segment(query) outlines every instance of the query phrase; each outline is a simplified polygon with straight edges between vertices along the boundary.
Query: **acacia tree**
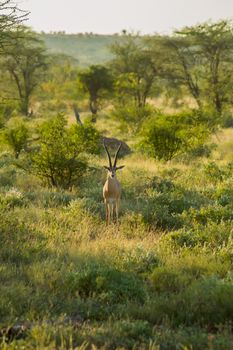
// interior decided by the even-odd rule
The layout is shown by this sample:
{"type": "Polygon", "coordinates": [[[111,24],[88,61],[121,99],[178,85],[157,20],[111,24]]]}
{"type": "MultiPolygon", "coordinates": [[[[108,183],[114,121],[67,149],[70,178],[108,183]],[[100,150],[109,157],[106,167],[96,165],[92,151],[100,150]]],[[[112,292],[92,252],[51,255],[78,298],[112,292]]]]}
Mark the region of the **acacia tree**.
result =
{"type": "Polygon", "coordinates": [[[186,86],[189,92],[195,100],[201,110],[205,104],[212,106],[218,115],[221,115],[225,106],[232,102],[231,91],[232,87],[233,59],[233,30],[232,23],[228,21],[221,21],[216,23],[206,23],[191,27],[187,27],[179,31],[175,32],[173,36],[164,38],[164,45],[169,51],[168,60],[170,67],[168,65],[167,76],[171,82],[176,81],[178,85],[186,86]]]}
{"type": "Polygon", "coordinates": [[[36,34],[25,27],[20,27],[15,33],[15,42],[14,46],[10,47],[5,50],[4,65],[16,87],[20,103],[20,109],[23,115],[29,115],[29,105],[31,96],[35,89],[43,79],[47,68],[48,61],[48,57],[43,43],[36,34]]]}
{"type": "Polygon", "coordinates": [[[81,89],[85,92],[88,93],[90,110],[93,115],[96,115],[100,107],[101,101],[105,98],[112,92],[113,86],[113,79],[109,69],[103,66],[99,65],[92,65],[86,70],[80,72],[78,76],[81,89]]]}
{"type": "Polygon", "coordinates": [[[201,90],[203,78],[203,67],[200,61],[200,57],[195,54],[195,46],[193,45],[193,41],[189,38],[185,38],[177,36],[170,37],[161,37],[160,40],[165,62],[163,76],[168,82],[168,88],[172,89],[173,95],[175,90],[179,90],[179,97],[181,93],[179,87],[184,86],[191,95],[196,102],[197,106],[202,110],[202,95],[201,97],[202,90],[201,90]]]}
{"type": "Polygon", "coordinates": [[[181,32],[177,33],[182,36],[191,38],[196,48],[196,55],[199,56],[202,63],[205,67],[205,75],[207,86],[206,96],[209,96],[210,101],[219,115],[221,115],[225,104],[233,101],[228,91],[231,91],[232,83],[231,77],[233,72],[233,27],[231,22],[223,20],[216,23],[207,23],[192,27],[184,28],[181,32]]]}
{"type": "Polygon", "coordinates": [[[143,108],[145,105],[147,100],[150,95],[152,88],[159,71],[159,67],[158,63],[151,54],[150,48],[147,46],[146,42],[136,36],[127,35],[122,42],[117,42],[111,46],[111,50],[116,57],[112,61],[112,67],[116,76],[116,89],[121,102],[128,101],[130,96],[133,100],[138,108],[143,108]]]}
{"type": "Polygon", "coordinates": [[[11,0],[0,0],[0,50],[2,51],[5,47],[10,45],[11,43],[11,33],[14,28],[25,20],[27,19],[27,17],[28,13],[19,9],[17,5],[11,0]]]}

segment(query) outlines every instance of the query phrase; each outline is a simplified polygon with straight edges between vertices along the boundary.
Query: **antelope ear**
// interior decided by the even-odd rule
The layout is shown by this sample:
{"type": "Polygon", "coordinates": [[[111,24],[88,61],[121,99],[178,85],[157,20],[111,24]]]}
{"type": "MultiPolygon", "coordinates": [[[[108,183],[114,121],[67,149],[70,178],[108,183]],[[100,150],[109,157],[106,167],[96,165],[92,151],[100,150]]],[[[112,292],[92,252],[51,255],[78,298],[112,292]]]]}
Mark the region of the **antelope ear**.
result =
{"type": "Polygon", "coordinates": [[[110,170],[110,168],[106,166],[103,166],[105,169],[110,170]]]}
{"type": "Polygon", "coordinates": [[[125,165],[121,165],[123,166],[116,167],[116,170],[119,170],[125,167],[125,165]]]}

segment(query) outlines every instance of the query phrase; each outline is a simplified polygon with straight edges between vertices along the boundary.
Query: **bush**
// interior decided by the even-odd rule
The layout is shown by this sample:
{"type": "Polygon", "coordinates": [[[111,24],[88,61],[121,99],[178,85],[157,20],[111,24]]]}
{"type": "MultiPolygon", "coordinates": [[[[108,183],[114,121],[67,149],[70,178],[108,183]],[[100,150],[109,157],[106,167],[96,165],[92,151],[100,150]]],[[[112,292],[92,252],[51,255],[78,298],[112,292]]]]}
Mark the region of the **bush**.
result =
{"type": "Polygon", "coordinates": [[[101,143],[100,141],[101,137],[99,132],[94,127],[90,122],[87,122],[82,125],[78,125],[76,124],[72,126],[70,131],[73,139],[79,151],[94,154],[99,154],[101,149],[101,143]]]}
{"type": "Polygon", "coordinates": [[[233,118],[232,114],[226,113],[223,116],[223,120],[221,122],[221,126],[224,128],[233,128],[233,118]]]}
{"type": "Polygon", "coordinates": [[[0,104],[0,120],[4,122],[3,123],[9,119],[9,118],[13,116],[15,112],[19,109],[19,102],[15,100],[11,99],[7,100],[7,98],[5,102],[0,104]]]}
{"type": "Polygon", "coordinates": [[[203,207],[202,206],[199,210],[192,208],[191,207],[188,211],[184,211],[182,214],[182,218],[187,226],[191,224],[197,225],[196,224],[206,225],[210,222],[218,223],[219,224],[223,221],[233,221],[233,214],[232,209],[230,206],[211,205],[203,207]]]}
{"type": "Polygon", "coordinates": [[[157,267],[152,274],[151,279],[153,286],[156,291],[161,293],[165,292],[166,293],[170,293],[177,292],[184,288],[190,281],[181,274],[179,272],[173,271],[171,269],[164,267],[157,267]]]}
{"type": "Polygon", "coordinates": [[[9,126],[5,129],[4,134],[4,138],[6,142],[13,151],[16,159],[19,157],[21,151],[26,148],[28,141],[29,135],[29,131],[24,122],[19,118],[15,118],[10,121],[9,126]]]}
{"type": "Polygon", "coordinates": [[[233,223],[229,222],[222,222],[218,223],[212,222],[208,222],[206,226],[200,225],[195,225],[192,229],[185,227],[177,231],[170,233],[163,237],[163,241],[170,242],[172,246],[176,248],[181,247],[188,247],[192,248],[196,246],[200,247],[201,246],[208,246],[212,248],[220,249],[221,247],[226,246],[231,239],[232,235],[231,228],[233,223]]]}
{"type": "Polygon", "coordinates": [[[87,166],[86,161],[80,158],[79,152],[80,154],[78,139],[73,138],[73,132],[66,128],[67,123],[63,115],[59,115],[53,118],[49,121],[45,122],[39,129],[40,145],[39,151],[34,151],[31,157],[32,169],[35,173],[50,185],[57,187],[67,188],[79,182],[86,170],[87,166]]]}
{"type": "Polygon", "coordinates": [[[198,281],[190,286],[183,295],[180,295],[177,301],[181,303],[179,310],[177,308],[177,320],[189,325],[198,324],[201,326],[206,325],[214,327],[218,324],[225,323],[232,320],[233,310],[232,296],[233,294],[233,285],[213,277],[210,277],[205,279],[198,281]],[[181,306],[183,303],[183,309],[181,306]]]}
{"type": "Polygon", "coordinates": [[[85,298],[94,297],[101,301],[109,303],[123,303],[129,300],[143,302],[145,298],[145,291],[141,278],[136,278],[133,274],[119,271],[113,268],[105,266],[101,266],[89,264],[75,273],[74,272],[67,275],[67,282],[70,287],[70,293],[79,294],[81,298],[85,298]]]}
{"type": "Polygon", "coordinates": [[[26,203],[25,199],[23,194],[15,188],[11,188],[11,189],[4,194],[5,195],[0,195],[0,203],[4,205],[9,208],[12,207],[25,205],[26,203]]]}
{"type": "Polygon", "coordinates": [[[120,128],[122,131],[126,131],[130,133],[134,133],[139,131],[144,121],[150,117],[153,113],[153,108],[149,105],[144,105],[146,106],[140,108],[133,103],[125,105],[116,105],[115,108],[112,113],[113,118],[120,122],[120,128]]]}
{"type": "Polygon", "coordinates": [[[220,168],[214,161],[210,162],[204,167],[204,172],[207,177],[215,183],[220,182],[227,179],[231,178],[232,174],[233,166],[233,162],[230,162],[226,165],[220,168]]]}
{"type": "Polygon", "coordinates": [[[168,161],[180,154],[188,153],[197,148],[203,146],[204,142],[206,141],[209,134],[205,125],[197,121],[198,117],[192,112],[179,114],[166,116],[167,115],[159,115],[151,119],[144,124],[144,128],[142,132],[142,140],[139,144],[139,147],[147,152],[153,157],[162,160],[168,161]]]}
{"type": "Polygon", "coordinates": [[[209,145],[202,145],[198,146],[195,148],[191,150],[190,154],[191,156],[196,158],[199,157],[205,157],[209,158],[211,154],[212,150],[216,148],[216,144],[213,144],[213,143],[209,145]]]}

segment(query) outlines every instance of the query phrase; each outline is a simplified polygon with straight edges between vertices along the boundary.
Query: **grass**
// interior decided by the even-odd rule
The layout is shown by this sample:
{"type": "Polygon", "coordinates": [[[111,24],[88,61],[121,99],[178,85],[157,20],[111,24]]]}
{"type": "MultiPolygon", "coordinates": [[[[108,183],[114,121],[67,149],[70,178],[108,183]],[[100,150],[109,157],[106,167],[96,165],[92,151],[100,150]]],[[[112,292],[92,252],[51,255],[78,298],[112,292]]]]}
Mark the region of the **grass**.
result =
{"type": "Polygon", "coordinates": [[[193,349],[225,350],[233,348],[232,323],[233,267],[233,186],[232,169],[229,164],[232,159],[229,153],[229,135],[233,132],[228,130],[219,140],[216,149],[208,159],[203,158],[161,163],[136,153],[128,156],[121,162],[127,166],[118,174],[123,187],[121,212],[119,228],[115,225],[105,226],[101,191],[105,173],[102,167],[106,160],[100,157],[93,157],[91,161],[96,171],[88,174],[81,185],[70,192],[43,188],[38,179],[16,168],[12,156],[6,151],[0,156],[0,229],[1,235],[0,258],[0,330],[15,325],[26,325],[26,331],[12,337],[6,332],[0,339],[2,349],[152,349],[158,350],[193,349]]]}

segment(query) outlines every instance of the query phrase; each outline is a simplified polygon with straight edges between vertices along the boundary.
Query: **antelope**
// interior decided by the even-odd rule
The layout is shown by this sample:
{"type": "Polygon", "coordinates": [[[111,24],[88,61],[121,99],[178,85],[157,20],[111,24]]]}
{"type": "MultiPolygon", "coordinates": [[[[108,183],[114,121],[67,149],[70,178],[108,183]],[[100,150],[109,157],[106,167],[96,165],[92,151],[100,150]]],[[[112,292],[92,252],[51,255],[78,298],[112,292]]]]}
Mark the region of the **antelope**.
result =
{"type": "Polygon", "coordinates": [[[113,221],[114,217],[114,213],[115,211],[116,221],[118,224],[119,205],[121,193],[121,186],[119,182],[116,177],[116,171],[123,168],[124,166],[125,165],[117,167],[117,161],[118,155],[122,145],[122,143],[121,142],[116,152],[114,162],[112,166],[112,162],[110,154],[104,141],[103,144],[107,154],[109,162],[109,166],[104,166],[104,168],[108,170],[107,177],[107,179],[103,187],[103,196],[105,205],[106,217],[106,222],[107,226],[110,222],[111,216],[113,221]]]}

